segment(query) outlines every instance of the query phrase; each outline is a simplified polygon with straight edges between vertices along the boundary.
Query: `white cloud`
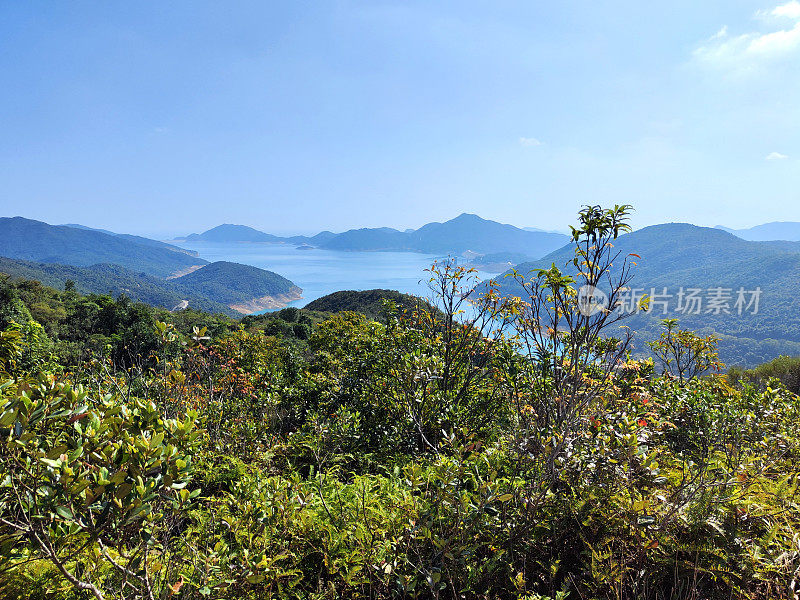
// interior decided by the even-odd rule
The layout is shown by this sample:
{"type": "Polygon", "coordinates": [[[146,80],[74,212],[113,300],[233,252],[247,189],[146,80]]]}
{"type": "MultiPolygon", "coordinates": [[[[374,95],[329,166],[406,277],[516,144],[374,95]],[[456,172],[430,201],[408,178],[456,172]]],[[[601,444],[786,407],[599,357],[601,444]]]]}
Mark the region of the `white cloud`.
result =
{"type": "Polygon", "coordinates": [[[793,0],[785,4],[777,7],[772,10],[770,14],[775,17],[784,17],[792,19],[800,19],[800,2],[793,0]]]}
{"type": "Polygon", "coordinates": [[[765,158],[765,160],[781,160],[786,159],[789,157],[787,155],[777,152],[770,152],[765,158]]]}
{"type": "Polygon", "coordinates": [[[530,137],[520,137],[519,140],[520,145],[528,147],[537,146],[543,145],[543,142],[536,138],[530,137]]]}
{"type": "Polygon", "coordinates": [[[727,32],[728,30],[727,25],[723,25],[718,32],[709,38],[710,40],[714,40],[723,38],[727,36],[727,32]]]}
{"type": "Polygon", "coordinates": [[[791,19],[795,24],[790,27],[772,22],[772,31],[757,31],[731,36],[725,26],[694,50],[693,55],[696,61],[713,67],[747,71],[765,61],[776,60],[790,56],[800,51],[800,2],[793,0],[767,11],[758,11],[755,16],[768,21],[791,19]]]}

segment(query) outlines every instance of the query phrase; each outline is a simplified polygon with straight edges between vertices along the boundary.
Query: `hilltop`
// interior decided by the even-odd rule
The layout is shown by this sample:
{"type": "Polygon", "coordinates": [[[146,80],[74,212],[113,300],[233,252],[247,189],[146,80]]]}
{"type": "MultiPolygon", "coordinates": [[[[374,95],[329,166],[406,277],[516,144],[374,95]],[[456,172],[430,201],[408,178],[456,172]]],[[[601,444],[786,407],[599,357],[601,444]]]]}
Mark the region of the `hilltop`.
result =
{"type": "Polygon", "coordinates": [[[334,292],[310,302],[305,306],[304,310],[332,313],[347,311],[358,312],[373,320],[384,321],[386,316],[382,300],[388,300],[394,303],[400,309],[404,311],[415,311],[422,305],[431,310],[435,310],[426,302],[418,297],[393,290],[383,289],[371,289],[373,290],[356,291],[350,290],[334,292]]]}

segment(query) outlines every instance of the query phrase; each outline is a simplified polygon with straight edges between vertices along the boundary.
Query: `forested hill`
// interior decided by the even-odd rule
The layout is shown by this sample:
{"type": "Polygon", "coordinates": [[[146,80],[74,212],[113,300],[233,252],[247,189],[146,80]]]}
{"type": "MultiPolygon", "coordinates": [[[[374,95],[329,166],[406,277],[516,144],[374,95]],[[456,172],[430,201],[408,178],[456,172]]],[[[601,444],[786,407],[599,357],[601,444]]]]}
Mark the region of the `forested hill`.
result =
{"type": "MultiPolygon", "coordinates": [[[[721,356],[728,364],[753,365],[783,354],[800,355],[800,300],[796,295],[800,277],[800,254],[792,244],[746,241],[722,230],[677,223],[649,227],[621,236],[615,243],[615,250],[629,256],[628,260],[635,262],[631,295],[652,294],[654,287],[657,294],[652,311],[625,322],[638,333],[640,340],[650,339],[657,334],[660,319],[671,317],[678,318],[682,326],[706,333],[714,332],[723,338],[720,344],[721,356]],[[690,289],[700,290],[700,314],[692,314],[698,307],[696,303],[688,310],[678,310],[681,288],[686,295],[690,289]],[[757,313],[744,305],[741,316],[736,305],[739,290],[744,289],[744,302],[751,302],[751,292],[761,288],[757,313]],[[724,299],[719,310],[710,303],[715,294],[724,299]],[[664,287],[669,297],[663,297],[664,287]]],[[[532,269],[549,267],[552,263],[569,272],[565,265],[573,255],[572,246],[566,246],[537,261],[519,264],[514,268],[522,275],[530,275],[532,269]]],[[[503,294],[516,295],[522,290],[508,271],[495,278],[503,294]]],[[[689,308],[685,301],[682,309],[689,308]]]]}
{"type": "Polygon", "coordinates": [[[418,297],[393,290],[383,289],[373,289],[360,291],[347,290],[334,292],[308,303],[304,308],[308,310],[331,313],[346,311],[360,312],[371,319],[381,321],[387,317],[382,300],[392,301],[399,309],[406,311],[415,311],[422,305],[429,310],[435,310],[426,302],[418,297]]]}
{"type": "Polygon", "coordinates": [[[168,309],[184,306],[213,313],[221,313],[233,316],[266,308],[276,308],[300,297],[301,290],[290,281],[272,272],[248,266],[222,262],[210,264],[189,275],[168,280],[133,271],[117,265],[99,264],[86,267],[16,260],[0,257],[0,272],[13,277],[39,281],[48,286],[63,290],[69,280],[79,292],[86,293],[119,295],[123,294],[133,300],[168,309]]]}
{"type": "Polygon", "coordinates": [[[47,286],[63,290],[69,280],[73,283],[76,291],[86,294],[109,294],[115,297],[123,294],[132,300],[171,310],[187,300],[190,307],[212,313],[222,313],[233,317],[239,313],[223,303],[175,284],[173,280],[166,280],[111,264],[99,264],[86,267],[53,263],[39,263],[28,261],[22,261],[0,257],[0,271],[17,279],[36,280],[47,286]]]}
{"type": "Polygon", "coordinates": [[[228,305],[236,305],[269,296],[278,300],[299,299],[302,291],[291,281],[273,272],[252,266],[223,261],[218,261],[178,278],[172,280],[177,286],[216,300],[228,305]]]}
{"type": "Polygon", "coordinates": [[[201,234],[193,234],[187,237],[188,241],[306,243],[326,249],[345,251],[410,251],[436,254],[445,253],[461,254],[470,251],[477,254],[510,253],[522,254],[527,257],[539,257],[560,247],[569,240],[565,234],[540,231],[531,231],[485,219],[473,214],[464,214],[443,223],[430,223],[416,230],[401,231],[388,227],[352,229],[336,235],[326,230],[312,237],[297,236],[282,238],[240,225],[221,225],[201,234]]]}
{"type": "Polygon", "coordinates": [[[0,255],[8,258],[46,263],[57,263],[82,267],[103,263],[116,264],[131,270],[165,278],[193,266],[208,264],[204,260],[159,244],[144,244],[124,236],[115,235],[89,229],[83,229],[70,226],[55,226],[39,221],[17,217],[2,217],[0,221],[0,255]]]}

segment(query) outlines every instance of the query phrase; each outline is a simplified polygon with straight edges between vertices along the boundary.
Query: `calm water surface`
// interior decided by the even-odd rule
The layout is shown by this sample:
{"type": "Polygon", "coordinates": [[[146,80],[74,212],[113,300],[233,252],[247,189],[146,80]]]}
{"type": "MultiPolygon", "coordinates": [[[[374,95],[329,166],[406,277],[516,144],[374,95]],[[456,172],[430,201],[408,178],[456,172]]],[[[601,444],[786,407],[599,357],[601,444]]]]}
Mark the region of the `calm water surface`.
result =
{"type": "MultiPolygon", "coordinates": [[[[424,270],[430,267],[433,261],[445,257],[411,252],[340,252],[320,249],[300,250],[291,244],[243,243],[170,242],[184,248],[197,251],[200,257],[211,262],[221,260],[246,264],[273,271],[291,280],[303,290],[303,299],[291,304],[301,307],[313,300],[335,291],[344,290],[391,289],[406,293],[428,296],[427,275],[424,270]]],[[[491,277],[490,273],[478,272],[480,279],[491,277]]]]}

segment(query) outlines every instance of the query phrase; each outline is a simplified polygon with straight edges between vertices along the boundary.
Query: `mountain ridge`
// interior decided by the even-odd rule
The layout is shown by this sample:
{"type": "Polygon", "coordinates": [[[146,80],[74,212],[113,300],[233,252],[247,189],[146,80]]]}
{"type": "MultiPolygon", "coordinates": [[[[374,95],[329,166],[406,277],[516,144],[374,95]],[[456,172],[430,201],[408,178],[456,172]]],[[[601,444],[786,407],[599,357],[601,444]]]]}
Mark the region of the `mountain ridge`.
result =
{"type": "Polygon", "coordinates": [[[54,225],[22,217],[0,217],[0,256],[33,262],[66,264],[83,267],[104,263],[116,264],[132,270],[160,277],[165,277],[188,267],[207,264],[205,260],[187,253],[173,250],[153,240],[154,244],[143,243],[128,238],[133,236],[110,234],[88,228],[84,229],[70,226],[54,225]]]}
{"type": "Polygon", "coordinates": [[[568,241],[568,236],[560,233],[540,231],[531,231],[485,219],[471,213],[464,213],[445,222],[431,222],[415,230],[402,231],[389,227],[361,228],[348,230],[337,234],[325,230],[312,237],[304,236],[280,237],[260,231],[249,226],[225,224],[215,227],[200,234],[192,234],[186,237],[186,241],[258,241],[272,243],[303,243],[330,250],[347,251],[392,251],[434,253],[460,253],[471,251],[480,254],[505,253],[520,253],[533,258],[554,250],[568,241]]]}

